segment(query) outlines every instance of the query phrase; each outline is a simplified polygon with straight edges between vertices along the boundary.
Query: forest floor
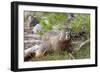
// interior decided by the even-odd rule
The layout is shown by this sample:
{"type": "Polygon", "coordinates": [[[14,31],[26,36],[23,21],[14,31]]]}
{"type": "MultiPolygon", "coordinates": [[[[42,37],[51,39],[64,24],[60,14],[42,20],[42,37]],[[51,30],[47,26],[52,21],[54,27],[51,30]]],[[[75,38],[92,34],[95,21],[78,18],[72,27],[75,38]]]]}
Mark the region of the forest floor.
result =
{"type": "MultiPolygon", "coordinates": [[[[25,50],[32,47],[37,44],[41,44],[41,36],[37,34],[33,34],[31,31],[31,29],[27,29],[29,30],[24,30],[24,50],[25,50]]],[[[76,59],[81,59],[90,58],[90,50],[89,46],[90,48],[89,44],[82,48],[82,50],[81,50],[78,48],[83,41],[77,40],[78,41],[73,41],[74,44],[72,45],[75,51],[73,54],[73,57],[76,59]]],[[[49,54],[41,59],[35,59],[33,56],[32,61],[40,61],[47,60],[45,61],[50,60],[68,60],[72,59],[68,53],[66,52],[68,51],[62,51],[64,52],[57,53],[53,53],[49,54]]]]}

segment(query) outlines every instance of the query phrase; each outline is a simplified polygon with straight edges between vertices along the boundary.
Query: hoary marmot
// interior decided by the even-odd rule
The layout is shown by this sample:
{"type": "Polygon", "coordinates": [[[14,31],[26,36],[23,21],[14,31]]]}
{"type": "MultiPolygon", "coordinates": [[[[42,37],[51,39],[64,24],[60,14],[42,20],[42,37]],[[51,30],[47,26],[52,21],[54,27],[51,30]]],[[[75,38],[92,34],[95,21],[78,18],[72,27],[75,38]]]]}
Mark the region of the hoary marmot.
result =
{"type": "Polygon", "coordinates": [[[62,50],[65,51],[65,50],[69,53],[71,53],[73,49],[69,47],[71,46],[71,40],[70,33],[71,32],[67,31],[64,30],[60,31],[51,30],[47,32],[42,36],[42,43],[39,48],[35,53],[35,57],[40,57],[41,59],[42,55],[43,57],[45,53],[51,52],[62,51],[62,50]]]}

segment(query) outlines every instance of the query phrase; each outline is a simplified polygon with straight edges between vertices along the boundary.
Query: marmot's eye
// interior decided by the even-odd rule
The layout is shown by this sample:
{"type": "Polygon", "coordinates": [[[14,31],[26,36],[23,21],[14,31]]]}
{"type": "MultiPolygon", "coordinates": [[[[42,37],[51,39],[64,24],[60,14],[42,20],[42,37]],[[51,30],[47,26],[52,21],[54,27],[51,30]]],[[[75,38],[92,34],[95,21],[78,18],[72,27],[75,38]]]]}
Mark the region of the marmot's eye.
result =
{"type": "Polygon", "coordinates": [[[66,37],[69,38],[70,38],[70,33],[68,32],[66,32],[66,37]]]}

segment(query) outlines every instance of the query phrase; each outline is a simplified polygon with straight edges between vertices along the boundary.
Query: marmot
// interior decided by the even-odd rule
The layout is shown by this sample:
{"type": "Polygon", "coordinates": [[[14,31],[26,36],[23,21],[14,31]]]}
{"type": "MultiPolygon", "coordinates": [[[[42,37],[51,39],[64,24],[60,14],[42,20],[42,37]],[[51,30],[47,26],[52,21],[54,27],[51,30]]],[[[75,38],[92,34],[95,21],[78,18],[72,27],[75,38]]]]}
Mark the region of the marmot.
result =
{"type": "Polygon", "coordinates": [[[63,50],[64,52],[65,50],[69,53],[70,53],[74,50],[71,48],[70,49],[71,44],[71,40],[70,33],[71,32],[63,30],[61,31],[57,31],[51,30],[47,32],[42,36],[42,44],[41,44],[39,49],[35,52],[35,57],[40,57],[40,58],[47,52],[54,52],[63,50]]]}

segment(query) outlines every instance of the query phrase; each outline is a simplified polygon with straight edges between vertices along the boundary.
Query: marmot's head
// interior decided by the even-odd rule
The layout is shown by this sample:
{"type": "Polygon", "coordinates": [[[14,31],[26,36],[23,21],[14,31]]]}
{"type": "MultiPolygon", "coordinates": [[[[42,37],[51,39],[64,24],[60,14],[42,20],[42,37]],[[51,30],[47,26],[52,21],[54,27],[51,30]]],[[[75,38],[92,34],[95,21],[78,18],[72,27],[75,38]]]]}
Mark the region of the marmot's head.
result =
{"type": "Polygon", "coordinates": [[[70,32],[69,31],[65,32],[67,31],[61,31],[59,36],[60,36],[59,40],[61,41],[70,40],[71,36],[70,38],[70,32]]]}

